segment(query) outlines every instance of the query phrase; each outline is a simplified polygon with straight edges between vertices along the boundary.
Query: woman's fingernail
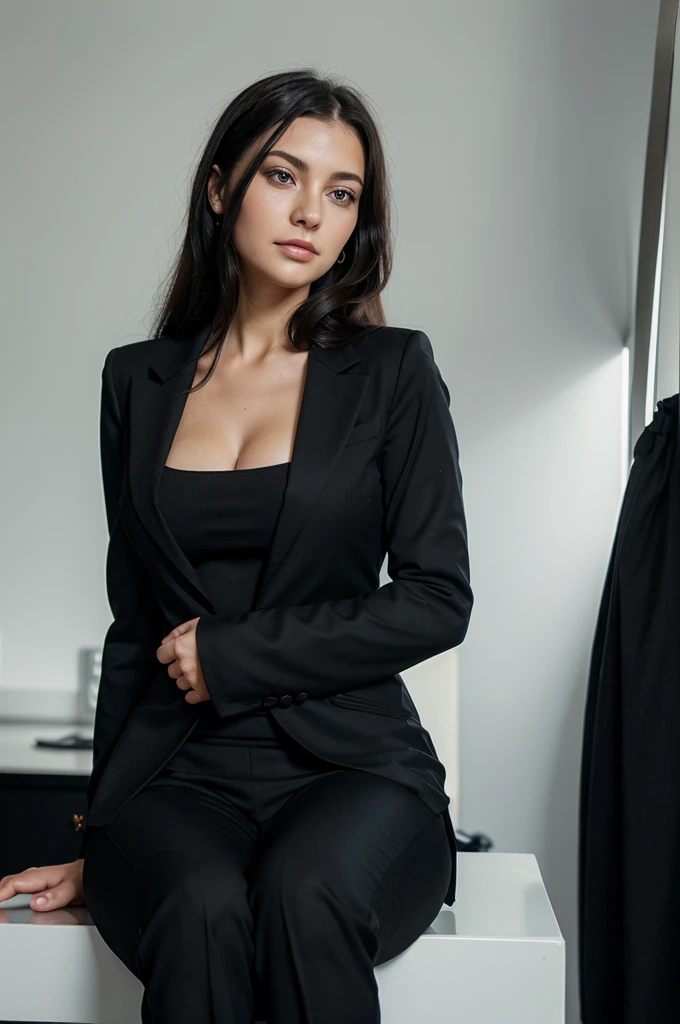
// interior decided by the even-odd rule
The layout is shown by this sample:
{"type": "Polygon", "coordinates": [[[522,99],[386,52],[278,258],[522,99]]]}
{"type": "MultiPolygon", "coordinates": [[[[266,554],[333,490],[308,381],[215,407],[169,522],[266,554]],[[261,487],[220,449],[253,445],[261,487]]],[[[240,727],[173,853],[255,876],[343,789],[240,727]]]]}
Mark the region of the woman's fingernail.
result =
{"type": "Polygon", "coordinates": [[[36,904],[38,905],[42,905],[46,903],[47,902],[47,898],[45,896],[41,896],[36,898],[36,904]]]}

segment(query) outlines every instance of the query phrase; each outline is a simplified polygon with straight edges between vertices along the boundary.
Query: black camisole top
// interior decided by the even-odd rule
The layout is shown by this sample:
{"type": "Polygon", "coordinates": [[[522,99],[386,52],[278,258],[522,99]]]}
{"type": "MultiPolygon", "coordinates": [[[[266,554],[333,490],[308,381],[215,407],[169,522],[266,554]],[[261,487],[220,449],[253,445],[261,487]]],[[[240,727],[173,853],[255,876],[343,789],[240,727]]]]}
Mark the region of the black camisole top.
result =
{"type": "MultiPolygon", "coordinates": [[[[252,610],[288,479],[290,461],[268,466],[248,469],[220,471],[185,470],[164,466],[159,484],[158,505],[170,530],[196,571],[218,614],[233,614],[252,610]]],[[[200,720],[189,739],[244,736],[252,726],[243,726],[238,718],[220,719],[211,701],[200,702],[200,720]]],[[[267,716],[267,709],[255,709],[247,715],[267,716]]]]}

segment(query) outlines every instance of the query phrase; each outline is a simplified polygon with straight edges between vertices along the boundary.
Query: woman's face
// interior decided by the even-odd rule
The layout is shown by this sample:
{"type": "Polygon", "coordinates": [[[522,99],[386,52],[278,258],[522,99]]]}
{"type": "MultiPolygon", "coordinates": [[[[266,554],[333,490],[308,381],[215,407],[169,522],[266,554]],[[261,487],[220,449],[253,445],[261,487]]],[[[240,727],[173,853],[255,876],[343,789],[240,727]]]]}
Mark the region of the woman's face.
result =
{"type": "MultiPolygon", "coordinates": [[[[252,285],[264,279],[288,289],[307,287],[329,270],[341,253],[356,225],[364,175],[364,156],[360,141],[354,130],[343,123],[329,124],[311,117],[300,117],[294,121],[275,144],[258,169],[243,199],[233,233],[233,239],[245,278],[252,285]],[[314,246],[316,254],[284,249],[281,244],[292,239],[304,240],[314,246]]],[[[255,142],[234,168],[228,187],[236,183],[261,143],[261,139],[255,142]]],[[[215,190],[218,175],[214,169],[209,186],[209,197],[214,212],[223,214],[223,206],[215,190]]]]}

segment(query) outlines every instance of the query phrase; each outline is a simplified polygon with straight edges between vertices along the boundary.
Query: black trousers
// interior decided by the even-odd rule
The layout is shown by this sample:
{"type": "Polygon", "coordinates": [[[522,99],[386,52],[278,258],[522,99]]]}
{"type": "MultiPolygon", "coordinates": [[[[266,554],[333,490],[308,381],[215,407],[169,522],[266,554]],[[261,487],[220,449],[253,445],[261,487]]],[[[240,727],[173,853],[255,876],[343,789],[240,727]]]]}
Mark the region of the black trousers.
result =
{"type": "Polygon", "coordinates": [[[144,1024],[252,1024],[256,1019],[276,1024],[376,1024],[381,1020],[374,968],[409,947],[435,919],[442,906],[452,866],[442,817],[398,783],[362,770],[338,767],[303,750],[267,715],[233,729],[242,733],[220,743],[190,738],[159,774],[120,810],[111,824],[94,830],[85,855],[83,883],[87,907],[104,941],[144,985],[142,1020],[144,1024]]]}

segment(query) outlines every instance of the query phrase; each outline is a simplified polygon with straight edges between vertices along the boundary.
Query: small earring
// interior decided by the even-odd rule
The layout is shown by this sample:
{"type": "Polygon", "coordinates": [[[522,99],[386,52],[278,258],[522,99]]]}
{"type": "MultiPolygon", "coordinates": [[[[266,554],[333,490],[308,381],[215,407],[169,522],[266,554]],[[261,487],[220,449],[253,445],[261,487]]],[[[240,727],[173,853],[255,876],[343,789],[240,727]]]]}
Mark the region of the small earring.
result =
{"type": "Polygon", "coordinates": [[[336,262],[340,264],[344,262],[345,258],[345,251],[343,250],[342,249],[341,258],[338,258],[336,262]]]}

